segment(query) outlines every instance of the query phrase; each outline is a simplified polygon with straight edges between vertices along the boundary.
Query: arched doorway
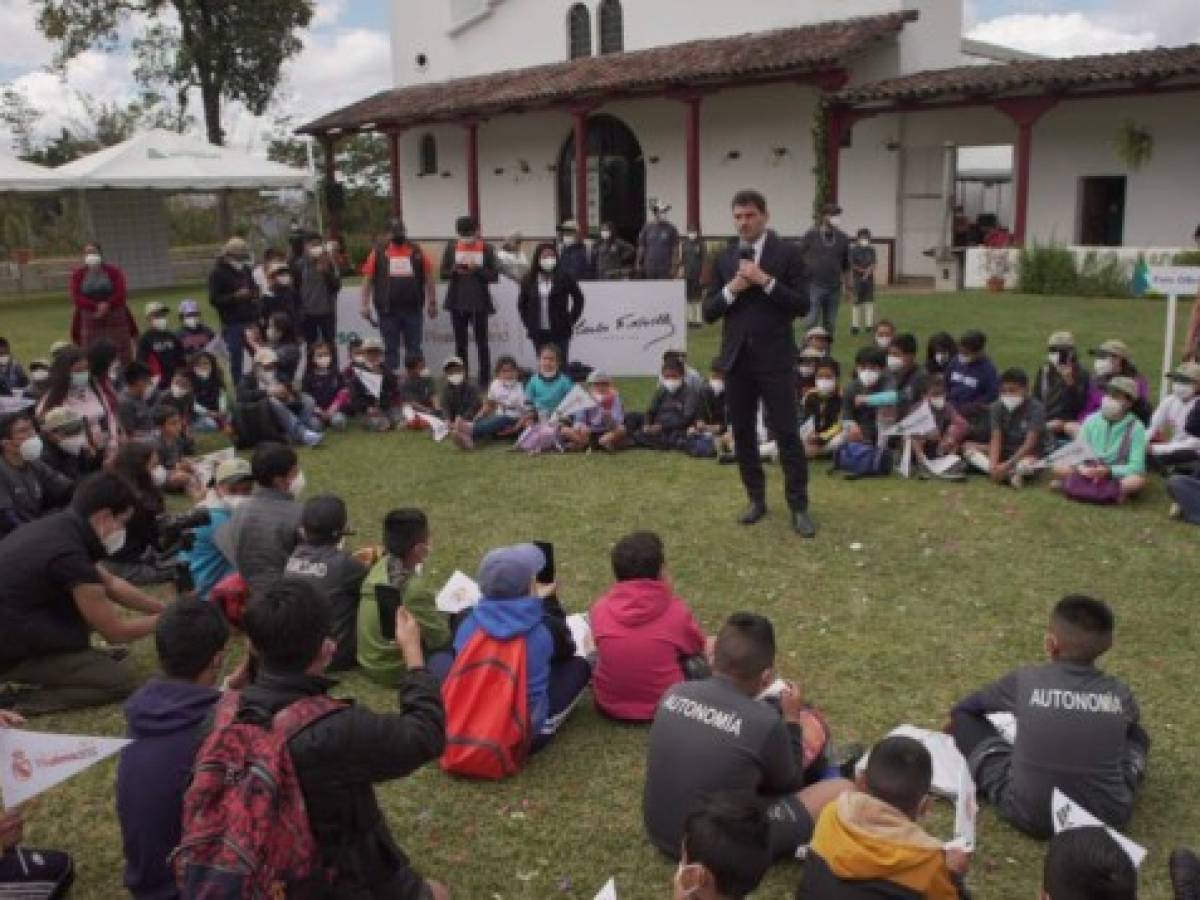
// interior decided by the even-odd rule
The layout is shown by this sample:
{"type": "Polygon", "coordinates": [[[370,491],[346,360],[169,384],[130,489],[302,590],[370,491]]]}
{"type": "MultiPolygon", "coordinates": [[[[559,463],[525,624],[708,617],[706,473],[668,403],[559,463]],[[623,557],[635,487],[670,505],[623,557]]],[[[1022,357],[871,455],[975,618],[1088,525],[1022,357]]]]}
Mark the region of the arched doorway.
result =
{"type": "MultiPolygon", "coordinates": [[[[590,228],[595,229],[604,221],[611,221],[617,233],[631,242],[635,240],[646,219],[646,187],[645,162],[639,142],[630,128],[622,121],[612,116],[602,114],[589,117],[587,127],[588,195],[589,203],[588,220],[590,228]]],[[[559,154],[557,195],[558,222],[575,216],[575,147],[573,131],[565,141],[559,154]]]]}

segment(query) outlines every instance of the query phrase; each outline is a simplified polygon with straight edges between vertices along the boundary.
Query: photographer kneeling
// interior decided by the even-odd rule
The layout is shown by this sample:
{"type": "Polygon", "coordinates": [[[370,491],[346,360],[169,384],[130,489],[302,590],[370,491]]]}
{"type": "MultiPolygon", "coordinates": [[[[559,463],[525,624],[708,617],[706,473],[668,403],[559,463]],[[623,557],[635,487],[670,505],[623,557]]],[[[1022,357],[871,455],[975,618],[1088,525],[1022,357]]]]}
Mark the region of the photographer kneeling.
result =
{"type": "Polygon", "coordinates": [[[138,687],[136,672],[129,661],[114,659],[113,654],[90,648],[90,632],[94,631],[111,643],[127,643],[151,634],[164,605],[96,564],[122,547],[137,498],[125,480],[111,473],[98,473],[79,484],[70,509],[31,522],[0,543],[0,675],[0,681],[22,686],[15,691],[0,695],[0,706],[14,707],[25,714],[41,714],[120,701],[138,687]],[[121,616],[116,605],[143,614],[133,617],[121,616]]]}

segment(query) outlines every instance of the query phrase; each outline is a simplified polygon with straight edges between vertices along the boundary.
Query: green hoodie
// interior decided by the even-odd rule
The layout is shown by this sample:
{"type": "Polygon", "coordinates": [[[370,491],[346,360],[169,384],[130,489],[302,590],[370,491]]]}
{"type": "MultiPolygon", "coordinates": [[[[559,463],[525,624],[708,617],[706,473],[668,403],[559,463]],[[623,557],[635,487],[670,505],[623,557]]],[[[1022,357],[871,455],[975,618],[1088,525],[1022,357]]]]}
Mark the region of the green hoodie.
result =
{"type": "Polygon", "coordinates": [[[1081,430],[1080,437],[1095,453],[1100,462],[1111,469],[1112,477],[1119,480],[1129,476],[1145,474],[1147,437],[1146,428],[1131,412],[1118,422],[1111,422],[1099,411],[1086,418],[1081,430]],[[1132,428],[1127,456],[1123,461],[1119,459],[1123,440],[1132,428]]]}
{"type": "MultiPolygon", "coordinates": [[[[394,642],[384,639],[380,626],[375,587],[388,581],[389,556],[384,555],[370,571],[363,583],[357,618],[357,660],[367,676],[384,687],[396,688],[406,671],[402,657],[394,642]]],[[[401,591],[404,605],[420,625],[423,648],[427,654],[448,647],[452,637],[447,616],[437,610],[435,594],[428,582],[419,574],[408,572],[402,580],[392,580],[401,591]]]]}

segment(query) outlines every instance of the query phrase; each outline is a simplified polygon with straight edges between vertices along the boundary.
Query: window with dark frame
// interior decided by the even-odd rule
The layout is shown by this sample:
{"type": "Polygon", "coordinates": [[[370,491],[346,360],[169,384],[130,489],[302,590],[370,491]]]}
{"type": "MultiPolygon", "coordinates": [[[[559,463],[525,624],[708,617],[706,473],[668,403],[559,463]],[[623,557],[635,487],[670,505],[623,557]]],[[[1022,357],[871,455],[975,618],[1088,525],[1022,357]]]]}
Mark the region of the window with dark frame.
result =
{"type": "Polygon", "coordinates": [[[427,133],[420,139],[419,156],[419,175],[434,175],[438,173],[438,161],[437,142],[435,136],[431,133],[427,133]]]}
{"type": "Polygon", "coordinates": [[[592,56],[591,18],[587,6],[583,3],[575,3],[569,8],[567,21],[568,31],[568,51],[569,59],[575,59],[592,56]]]}
{"type": "Polygon", "coordinates": [[[623,52],[624,47],[623,34],[623,11],[619,0],[601,0],[598,12],[599,20],[600,54],[618,53],[623,52]]]}

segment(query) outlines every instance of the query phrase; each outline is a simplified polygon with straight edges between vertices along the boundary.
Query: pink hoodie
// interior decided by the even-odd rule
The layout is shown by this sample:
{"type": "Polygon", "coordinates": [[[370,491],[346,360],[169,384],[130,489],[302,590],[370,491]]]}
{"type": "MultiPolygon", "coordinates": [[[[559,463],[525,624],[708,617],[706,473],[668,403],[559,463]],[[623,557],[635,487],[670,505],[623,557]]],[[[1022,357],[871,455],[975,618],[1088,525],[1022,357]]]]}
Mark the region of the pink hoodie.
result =
{"type": "Polygon", "coordinates": [[[660,580],[637,579],[617,583],[591,608],[590,621],[597,644],[599,657],[593,683],[597,707],[609,717],[630,721],[651,721],[662,696],[670,688],[684,679],[680,658],[703,653],[706,637],[685,602],[673,594],[671,585],[660,580]]]}

